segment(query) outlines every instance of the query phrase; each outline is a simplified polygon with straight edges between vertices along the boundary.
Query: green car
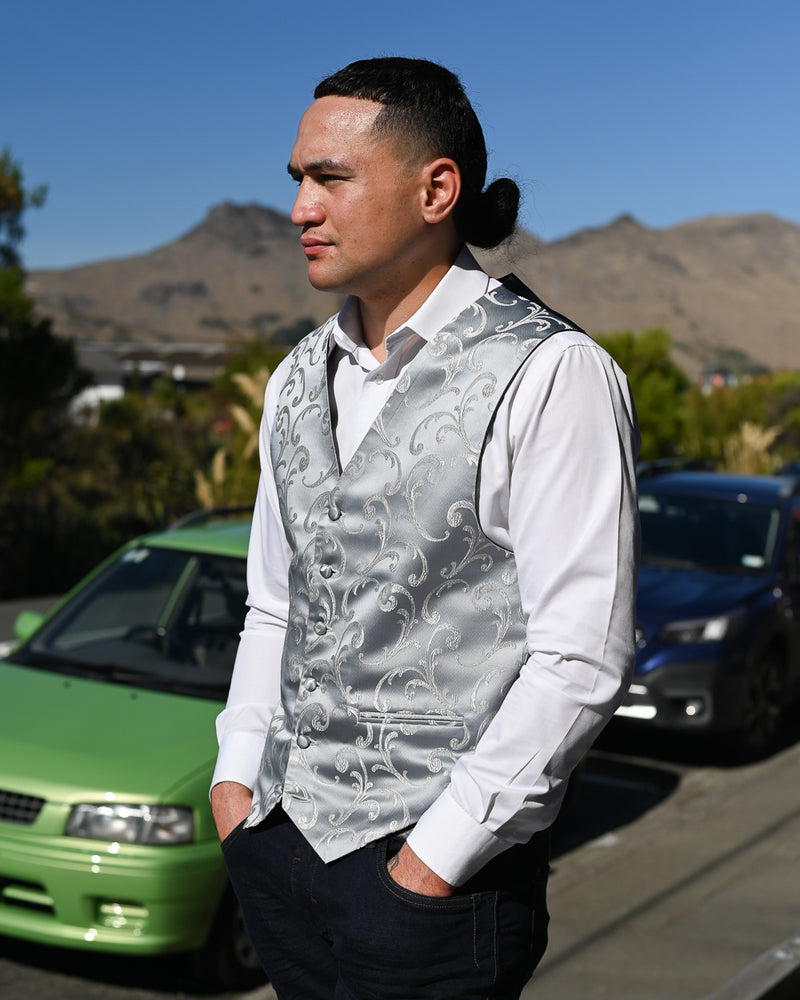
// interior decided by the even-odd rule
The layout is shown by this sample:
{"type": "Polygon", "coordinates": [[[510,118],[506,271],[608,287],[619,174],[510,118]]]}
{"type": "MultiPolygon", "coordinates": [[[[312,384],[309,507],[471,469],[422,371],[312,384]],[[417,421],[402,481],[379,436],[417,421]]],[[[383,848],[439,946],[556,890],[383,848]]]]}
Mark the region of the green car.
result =
{"type": "Polygon", "coordinates": [[[263,979],[227,879],[207,799],[216,752],[214,721],[224,702],[244,617],[247,590],[245,568],[250,520],[213,517],[135,540],[92,572],[46,617],[23,611],[14,627],[22,643],[0,662],[0,934],[71,948],[144,955],[191,951],[199,974],[225,988],[248,988],[263,979]]]}

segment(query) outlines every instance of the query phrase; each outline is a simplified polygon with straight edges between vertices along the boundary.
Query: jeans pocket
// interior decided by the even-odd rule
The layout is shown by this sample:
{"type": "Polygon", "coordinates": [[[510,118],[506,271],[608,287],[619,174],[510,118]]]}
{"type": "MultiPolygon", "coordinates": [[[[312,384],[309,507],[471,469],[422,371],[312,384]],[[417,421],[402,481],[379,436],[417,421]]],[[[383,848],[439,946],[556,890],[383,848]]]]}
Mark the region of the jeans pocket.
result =
{"type": "Polygon", "coordinates": [[[359,886],[357,917],[348,924],[348,932],[357,944],[358,964],[375,971],[375,996],[450,998],[457,996],[489,996],[496,973],[496,893],[459,893],[446,897],[435,897],[413,892],[393,881],[387,865],[395,845],[385,841],[376,845],[376,850],[364,851],[369,865],[360,869],[365,879],[359,886]]]}
{"type": "Polygon", "coordinates": [[[389,869],[389,862],[398,850],[391,838],[380,845],[376,853],[376,861],[378,877],[384,888],[390,892],[395,898],[413,906],[421,907],[426,909],[459,910],[470,910],[472,906],[471,895],[457,890],[454,894],[447,896],[431,896],[416,892],[403,886],[394,879],[389,869]]]}
{"type": "Polygon", "coordinates": [[[243,830],[246,819],[244,819],[231,830],[221,843],[221,849],[224,855],[227,851],[228,852],[243,830]]]}

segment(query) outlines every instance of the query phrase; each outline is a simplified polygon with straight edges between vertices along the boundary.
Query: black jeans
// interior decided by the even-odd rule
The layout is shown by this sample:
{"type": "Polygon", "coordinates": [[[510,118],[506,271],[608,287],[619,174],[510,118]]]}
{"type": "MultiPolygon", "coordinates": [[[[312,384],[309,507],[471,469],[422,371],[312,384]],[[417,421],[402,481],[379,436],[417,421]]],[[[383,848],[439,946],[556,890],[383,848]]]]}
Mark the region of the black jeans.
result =
{"type": "Polygon", "coordinates": [[[279,808],[255,829],[236,828],[223,843],[223,852],[234,889],[239,897],[249,934],[280,1000],[511,1000],[518,997],[546,948],[548,916],[545,902],[549,846],[547,833],[535,835],[529,844],[512,848],[492,861],[450,898],[420,896],[394,883],[387,870],[387,861],[399,848],[401,841],[387,837],[327,865],[279,808]]]}

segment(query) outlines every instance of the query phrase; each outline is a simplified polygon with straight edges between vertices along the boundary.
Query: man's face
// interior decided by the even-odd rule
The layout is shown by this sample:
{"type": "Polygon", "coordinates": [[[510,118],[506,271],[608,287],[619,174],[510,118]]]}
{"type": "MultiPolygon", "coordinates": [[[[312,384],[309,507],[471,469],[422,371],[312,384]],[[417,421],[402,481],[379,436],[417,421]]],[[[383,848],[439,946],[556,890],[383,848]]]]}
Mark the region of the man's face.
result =
{"type": "Polygon", "coordinates": [[[401,157],[393,141],[372,136],[373,123],[382,106],[377,103],[358,99],[327,96],[314,101],[301,120],[288,169],[300,186],[292,213],[292,221],[303,229],[301,239],[308,262],[309,281],[315,288],[355,294],[366,301],[395,293],[399,285],[412,279],[430,230],[421,215],[425,197],[422,165],[416,167],[401,157]]]}

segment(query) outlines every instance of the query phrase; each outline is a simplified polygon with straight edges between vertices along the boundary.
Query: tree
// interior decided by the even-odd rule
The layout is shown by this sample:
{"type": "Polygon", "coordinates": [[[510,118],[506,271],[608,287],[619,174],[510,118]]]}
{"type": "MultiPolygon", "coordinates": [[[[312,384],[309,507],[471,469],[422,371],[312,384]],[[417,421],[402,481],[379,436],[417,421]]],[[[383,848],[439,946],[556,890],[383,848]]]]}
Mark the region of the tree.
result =
{"type": "Polygon", "coordinates": [[[769,422],[780,429],[776,448],[778,464],[800,458],[800,371],[785,371],[776,373],[769,379],[766,404],[769,422]]]}
{"type": "Polygon", "coordinates": [[[597,338],[626,373],[630,382],[638,414],[642,436],[641,458],[645,459],[678,456],[711,460],[718,468],[745,473],[767,473],[800,454],[800,372],[786,372],[743,377],[739,384],[709,388],[691,384],[686,375],[669,357],[671,343],[669,334],[661,328],[651,328],[637,335],[631,332],[613,333],[597,338]]]}
{"type": "Polygon", "coordinates": [[[25,208],[43,203],[45,189],[41,187],[29,193],[23,186],[21,168],[6,149],[0,156],[0,554],[0,596],[11,596],[26,592],[26,581],[39,570],[38,554],[50,555],[56,529],[51,505],[59,489],[59,476],[53,472],[63,453],[65,438],[69,432],[68,405],[73,396],[88,384],[91,376],[79,367],[73,343],[53,334],[50,320],[36,318],[33,301],[24,290],[24,277],[18,248],[24,232],[21,219],[25,208]]]}
{"type": "Polygon", "coordinates": [[[238,399],[232,399],[228,405],[230,428],[227,438],[214,453],[209,476],[201,469],[195,471],[197,497],[202,507],[209,509],[215,506],[252,505],[255,499],[259,473],[258,453],[260,420],[266,386],[271,373],[265,365],[252,374],[245,371],[233,371],[229,376],[238,391],[238,399]]]}
{"type": "Polygon", "coordinates": [[[692,456],[712,460],[718,467],[735,471],[752,471],[755,466],[765,472],[763,456],[756,461],[753,451],[766,447],[767,439],[756,434],[755,428],[768,429],[769,425],[765,403],[765,384],[760,381],[751,381],[737,386],[724,385],[710,388],[694,386],[687,395],[686,404],[688,416],[685,435],[685,451],[692,456]],[[738,467],[744,453],[750,454],[746,461],[747,469],[738,467]],[[745,425],[749,429],[743,433],[742,429],[745,425]]]}
{"type": "Polygon", "coordinates": [[[0,479],[19,474],[26,460],[53,453],[67,426],[66,414],[70,400],[91,381],[89,374],[79,368],[73,342],[53,335],[50,319],[35,319],[32,300],[24,292],[22,272],[16,265],[0,270],[0,479]]]}
{"type": "Polygon", "coordinates": [[[0,156],[0,477],[18,474],[27,458],[35,458],[51,449],[53,440],[63,428],[64,412],[72,396],[88,383],[88,374],[79,370],[73,343],[53,335],[50,320],[35,318],[33,301],[24,290],[24,277],[18,247],[23,235],[22,214],[27,207],[42,205],[47,188],[41,186],[30,193],[23,187],[21,167],[5,149],[0,156]]]}
{"type": "Polygon", "coordinates": [[[24,188],[21,167],[19,163],[13,159],[10,150],[6,148],[0,154],[0,267],[7,268],[20,265],[17,249],[24,236],[24,229],[21,222],[24,211],[28,208],[42,205],[46,196],[47,186],[43,184],[29,192],[24,188]]]}

